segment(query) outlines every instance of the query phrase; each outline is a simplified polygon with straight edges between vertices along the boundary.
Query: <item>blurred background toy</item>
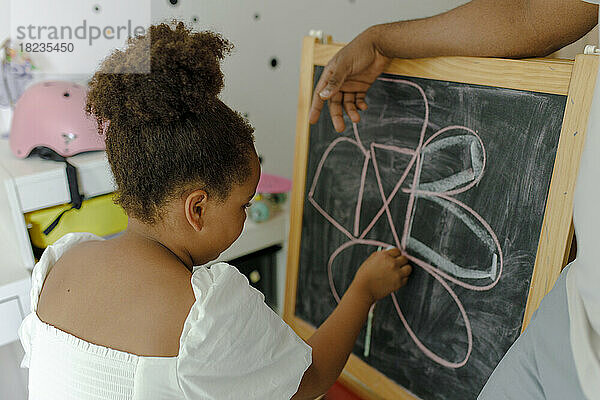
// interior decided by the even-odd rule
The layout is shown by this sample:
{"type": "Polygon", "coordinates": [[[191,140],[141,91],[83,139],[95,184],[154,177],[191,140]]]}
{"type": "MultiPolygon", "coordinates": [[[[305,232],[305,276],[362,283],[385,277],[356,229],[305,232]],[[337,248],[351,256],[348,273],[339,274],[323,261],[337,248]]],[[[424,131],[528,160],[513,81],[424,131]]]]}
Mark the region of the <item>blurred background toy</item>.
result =
{"type": "Polygon", "coordinates": [[[24,53],[10,46],[10,39],[5,39],[0,46],[0,134],[5,135],[9,129],[12,115],[12,111],[17,101],[33,78],[32,71],[36,68],[29,57],[24,53]]]}
{"type": "Polygon", "coordinates": [[[287,201],[287,193],[290,191],[292,184],[291,180],[280,176],[270,174],[262,173],[256,190],[256,194],[248,211],[248,215],[251,220],[255,222],[262,222],[266,221],[281,209],[281,206],[287,201]]]}

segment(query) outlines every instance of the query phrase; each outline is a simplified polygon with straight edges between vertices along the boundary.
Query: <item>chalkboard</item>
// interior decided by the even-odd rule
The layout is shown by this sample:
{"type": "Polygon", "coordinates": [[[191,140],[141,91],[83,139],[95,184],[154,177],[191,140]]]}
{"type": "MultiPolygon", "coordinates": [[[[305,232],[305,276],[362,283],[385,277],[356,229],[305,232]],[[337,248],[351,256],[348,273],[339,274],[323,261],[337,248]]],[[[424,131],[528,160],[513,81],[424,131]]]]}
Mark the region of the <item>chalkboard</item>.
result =
{"type": "MultiPolygon", "coordinates": [[[[430,399],[475,399],[495,366],[520,333],[566,101],[563,96],[383,74],[367,93],[368,110],[362,113],[360,124],[346,123],[348,127],[341,135],[334,132],[327,109],[317,125],[311,127],[297,294],[296,315],[318,326],[330,315],[363,260],[381,244],[398,246],[414,257],[414,271],[407,286],[376,304],[369,357],[364,357],[364,329],[353,353],[421,398],[430,399]],[[395,189],[387,215],[381,198],[390,198],[395,189]]],[[[314,75],[318,81],[322,67],[314,75]]]]}
{"type": "MultiPolygon", "coordinates": [[[[405,250],[414,268],[408,285],[375,304],[370,332],[363,328],[353,351],[355,357],[414,396],[423,399],[475,399],[489,376],[524,327],[524,318],[536,262],[567,101],[567,95],[393,74],[382,74],[367,93],[368,110],[361,112],[361,122],[354,124],[345,116],[346,130],[340,134],[334,131],[326,106],[318,123],[310,128],[306,152],[299,240],[295,270],[294,318],[316,328],[331,314],[363,260],[380,247],[392,245],[405,250]]],[[[316,65],[311,81],[314,87],[324,68],[316,65]]]]}

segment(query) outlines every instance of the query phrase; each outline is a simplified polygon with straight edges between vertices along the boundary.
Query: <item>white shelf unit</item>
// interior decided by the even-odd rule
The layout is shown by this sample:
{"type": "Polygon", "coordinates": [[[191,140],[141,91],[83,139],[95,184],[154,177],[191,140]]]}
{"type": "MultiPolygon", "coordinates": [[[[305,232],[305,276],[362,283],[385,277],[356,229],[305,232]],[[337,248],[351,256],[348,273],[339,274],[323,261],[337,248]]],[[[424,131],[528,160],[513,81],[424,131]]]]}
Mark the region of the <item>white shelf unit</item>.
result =
{"type": "MultiPolygon", "coordinates": [[[[7,251],[13,253],[13,262],[18,264],[20,268],[32,269],[35,261],[24,217],[25,213],[67,203],[70,201],[69,190],[64,163],[45,160],[35,156],[24,159],[18,159],[10,152],[8,140],[2,139],[0,143],[0,163],[2,167],[1,176],[5,193],[0,200],[2,208],[1,220],[5,225],[11,218],[13,225],[11,231],[16,238],[16,243],[12,243],[9,249],[6,242],[0,244],[0,252],[5,255],[7,251]]],[[[87,198],[114,192],[114,186],[111,173],[104,152],[90,152],[69,158],[69,162],[77,168],[79,188],[80,192],[87,198]]]]}

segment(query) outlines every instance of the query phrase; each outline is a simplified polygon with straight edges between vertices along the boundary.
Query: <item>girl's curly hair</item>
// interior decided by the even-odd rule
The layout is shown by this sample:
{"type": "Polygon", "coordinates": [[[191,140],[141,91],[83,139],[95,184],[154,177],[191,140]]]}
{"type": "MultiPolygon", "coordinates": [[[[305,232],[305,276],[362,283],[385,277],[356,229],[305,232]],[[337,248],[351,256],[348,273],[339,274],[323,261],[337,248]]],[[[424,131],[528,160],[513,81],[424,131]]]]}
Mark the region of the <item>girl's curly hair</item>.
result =
{"type": "Polygon", "coordinates": [[[160,216],[160,209],[168,200],[181,195],[194,186],[201,187],[220,200],[227,198],[233,185],[245,183],[250,173],[250,160],[255,151],[253,129],[246,119],[223,103],[218,97],[224,83],[220,63],[233,47],[227,40],[212,32],[193,32],[176,20],[174,30],[167,24],[152,25],[145,35],[129,39],[126,50],[116,50],[106,58],[89,83],[86,111],[97,119],[99,133],[105,135],[107,156],[117,187],[115,201],[123,207],[128,215],[147,223],[154,223],[160,216]],[[146,62],[150,64],[150,73],[131,73],[126,71],[143,69],[146,62]]]}

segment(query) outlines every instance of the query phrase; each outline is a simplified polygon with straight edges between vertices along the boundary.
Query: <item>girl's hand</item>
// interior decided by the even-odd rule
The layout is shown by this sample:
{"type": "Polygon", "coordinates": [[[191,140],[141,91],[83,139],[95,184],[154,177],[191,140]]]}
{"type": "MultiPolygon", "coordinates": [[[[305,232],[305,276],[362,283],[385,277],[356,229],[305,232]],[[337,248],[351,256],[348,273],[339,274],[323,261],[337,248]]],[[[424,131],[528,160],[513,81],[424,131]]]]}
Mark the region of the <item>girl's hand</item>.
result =
{"type": "Polygon", "coordinates": [[[362,264],[356,274],[351,286],[360,291],[370,299],[372,303],[388,295],[406,284],[413,268],[408,263],[407,258],[402,255],[399,249],[394,248],[384,251],[377,251],[371,254],[362,264]]]}

